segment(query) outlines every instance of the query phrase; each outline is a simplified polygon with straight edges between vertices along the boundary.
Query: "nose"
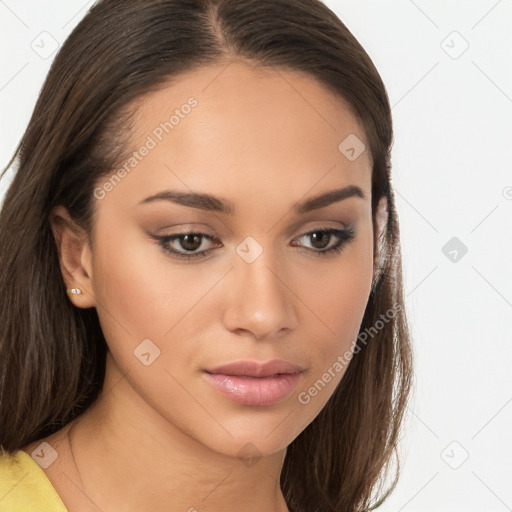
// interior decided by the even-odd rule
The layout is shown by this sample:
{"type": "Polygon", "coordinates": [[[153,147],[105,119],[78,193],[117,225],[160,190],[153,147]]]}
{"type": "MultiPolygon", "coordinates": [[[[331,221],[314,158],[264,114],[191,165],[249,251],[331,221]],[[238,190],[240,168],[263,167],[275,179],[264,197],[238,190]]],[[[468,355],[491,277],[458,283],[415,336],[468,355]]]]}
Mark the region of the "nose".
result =
{"type": "Polygon", "coordinates": [[[254,262],[248,263],[239,257],[229,278],[226,306],[223,317],[224,324],[227,329],[238,334],[250,333],[258,339],[266,339],[277,336],[281,331],[292,330],[297,326],[298,321],[293,300],[294,295],[288,288],[288,282],[283,272],[279,271],[264,251],[254,262]]]}

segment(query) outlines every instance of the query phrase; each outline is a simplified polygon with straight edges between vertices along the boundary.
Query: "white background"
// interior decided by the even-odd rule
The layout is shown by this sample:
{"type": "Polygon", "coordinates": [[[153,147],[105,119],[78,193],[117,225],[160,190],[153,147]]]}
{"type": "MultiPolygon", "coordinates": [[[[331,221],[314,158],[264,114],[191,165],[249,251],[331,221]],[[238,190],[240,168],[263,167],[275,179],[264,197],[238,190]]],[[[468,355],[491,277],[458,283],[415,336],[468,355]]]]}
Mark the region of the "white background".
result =
{"type": "MultiPolygon", "coordinates": [[[[416,361],[415,391],[408,413],[406,433],[401,448],[403,459],[402,477],[395,492],[379,510],[387,512],[440,511],[512,511],[512,374],[510,370],[512,358],[512,166],[512,0],[451,1],[389,0],[362,1],[328,0],[327,4],[336,12],[369,53],[382,76],[393,107],[395,138],[393,154],[393,179],[402,235],[406,299],[414,342],[416,361]],[[454,236],[456,245],[443,248],[454,236]],[[461,242],[467,247],[467,254],[461,255],[461,242]]],[[[33,48],[41,53],[61,44],[93,2],[63,0],[48,2],[0,0],[0,42],[2,65],[0,69],[0,167],[5,167],[23,133],[54,54],[40,56],[33,48]]],[[[0,182],[0,199],[4,195],[11,173],[0,182]]]]}

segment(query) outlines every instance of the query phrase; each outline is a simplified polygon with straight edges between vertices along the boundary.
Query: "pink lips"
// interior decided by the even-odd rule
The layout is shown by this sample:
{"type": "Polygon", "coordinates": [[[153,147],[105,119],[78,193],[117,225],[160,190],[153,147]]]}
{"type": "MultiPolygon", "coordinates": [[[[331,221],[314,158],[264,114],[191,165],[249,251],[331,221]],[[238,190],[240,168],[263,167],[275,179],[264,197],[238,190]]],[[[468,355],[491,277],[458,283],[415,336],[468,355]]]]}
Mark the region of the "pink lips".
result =
{"type": "Polygon", "coordinates": [[[224,395],[241,404],[255,406],[261,406],[273,404],[286,397],[293,391],[301,377],[303,369],[300,367],[281,360],[273,360],[263,364],[251,361],[240,361],[220,366],[216,368],[206,370],[205,375],[209,382],[224,395]]]}

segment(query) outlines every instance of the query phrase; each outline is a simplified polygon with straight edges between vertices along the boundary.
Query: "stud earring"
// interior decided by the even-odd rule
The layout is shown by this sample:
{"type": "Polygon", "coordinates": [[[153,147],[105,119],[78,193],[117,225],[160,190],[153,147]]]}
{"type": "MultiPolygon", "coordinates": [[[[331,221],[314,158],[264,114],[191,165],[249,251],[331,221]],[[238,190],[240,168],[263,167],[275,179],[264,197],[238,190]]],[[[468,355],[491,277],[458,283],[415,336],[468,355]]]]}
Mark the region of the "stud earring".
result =
{"type": "Polygon", "coordinates": [[[68,294],[70,295],[77,294],[81,294],[83,293],[81,289],[79,288],[72,288],[68,290],[68,294]]]}

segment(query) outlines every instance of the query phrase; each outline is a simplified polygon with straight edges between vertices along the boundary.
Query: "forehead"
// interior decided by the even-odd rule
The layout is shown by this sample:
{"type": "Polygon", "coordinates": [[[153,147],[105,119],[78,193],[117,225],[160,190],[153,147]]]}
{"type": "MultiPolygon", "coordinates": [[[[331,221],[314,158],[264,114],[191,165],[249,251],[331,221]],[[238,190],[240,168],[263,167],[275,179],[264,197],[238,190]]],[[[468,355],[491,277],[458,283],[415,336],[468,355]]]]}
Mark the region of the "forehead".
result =
{"type": "Polygon", "coordinates": [[[279,68],[264,68],[237,61],[199,68],[175,78],[157,91],[142,97],[137,103],[129,144],[130,150],[118,167],[126,166],[126,175],[110,194],[111,198],[135,203],[166,188],[185,191],[202,191],[226,197],[259,195],[260,199],[277,200],[285,191],[290,200],[302,198],[310,189],[313,194],[332,187],[355,185],[369,192],[371,181],[371,159],[363,130],[347,102],[306,74],[279,68]],[[356,140],[356,151],[361,153],[355,160],[344,153],[347,139],[351,143],[356,140]]]}

